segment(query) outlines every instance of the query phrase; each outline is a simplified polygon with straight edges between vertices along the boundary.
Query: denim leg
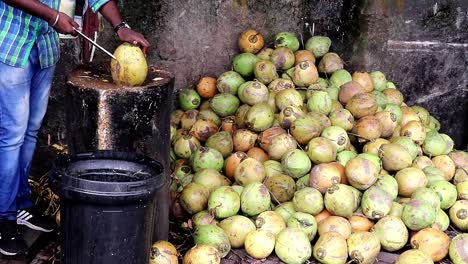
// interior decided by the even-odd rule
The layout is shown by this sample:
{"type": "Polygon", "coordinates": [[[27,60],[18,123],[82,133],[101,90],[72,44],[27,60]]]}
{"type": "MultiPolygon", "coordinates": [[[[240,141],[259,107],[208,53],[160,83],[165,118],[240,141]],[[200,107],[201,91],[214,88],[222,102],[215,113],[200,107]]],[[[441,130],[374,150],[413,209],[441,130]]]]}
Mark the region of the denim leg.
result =
{"type": "Polygon", "coordinates": [[[0,63],[0,219],[16,220],[16,196],[18,189],[20,179],[17,173],[21,147],[23,143],[28,122],[29,112],[29,93],[31,84],[32,68],[30,64],[25,68],[18,68],[0,63]]]}
{"type": "Polygon", "coordinates": [[[47,108],[49,95],[54,73],[55,67],[40,69],[39,66],[35,66],[34,74],[32,79],[29,102],[30,112],[26,131],[23,144],[20,151],[18,174],[20,175],[20,179],[16,203],[18,209],[24,209],[32,206],[30,195],[31,193],[28,181],[31,164],[37,141],[37,135],[46,112],[47,108]]]}

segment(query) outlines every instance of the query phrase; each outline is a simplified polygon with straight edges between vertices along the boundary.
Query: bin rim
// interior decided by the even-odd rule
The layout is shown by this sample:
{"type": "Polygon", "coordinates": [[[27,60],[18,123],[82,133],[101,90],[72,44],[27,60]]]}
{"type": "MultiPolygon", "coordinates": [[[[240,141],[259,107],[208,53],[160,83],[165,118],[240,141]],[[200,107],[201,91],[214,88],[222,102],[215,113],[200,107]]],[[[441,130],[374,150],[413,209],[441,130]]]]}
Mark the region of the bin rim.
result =
{"type": "Polygon", "coordinates": [[[94,151],[81,153],[61,155],[53,162],[51,172],[49,175],[49,181],[52,187],[57,193],[70,192],[78,192],[89,195],[112,196],[112,191],[107,191],[105,186],[120,186],[130,188],[134,187],[138,189],[141,187],[146,187],[140,191],[134,190],[132,191],[123,189],[115,193],[125,194],[132,196],[138,196],[161,188],[166,183],[166,177],[164,177],[164,169],[161,163],[144,155],[132,152],[127,152],[108,150],[98,150],[94,151]],[[75,162],[88,160],[90,161],[103,160],[111,160],[116,161],[120,160],[140,164],[149,168],[157,172],[154,176],[137,181],[128,181],[110,182],[90,180],[77,177],[67,172],[69,166],[75,162]],[[84,190],[78,187],[83,183],[88,183],[97,188],[84,190]],[[66,187],[62,182],[67,183],[66,187]],[[152,189],[151,191],[148,187],[152,189]]]}

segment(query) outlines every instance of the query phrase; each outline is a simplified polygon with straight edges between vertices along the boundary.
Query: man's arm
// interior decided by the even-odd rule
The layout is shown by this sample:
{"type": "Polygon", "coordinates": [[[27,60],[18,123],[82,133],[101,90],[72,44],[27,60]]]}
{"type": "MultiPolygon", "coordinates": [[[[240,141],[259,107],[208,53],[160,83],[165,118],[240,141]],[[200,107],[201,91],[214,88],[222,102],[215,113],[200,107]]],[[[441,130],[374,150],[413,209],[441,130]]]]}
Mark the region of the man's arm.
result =
{"type": "Polygon", "coordinates": [[[42,19],[46,21],[51,25],[55,24],[53,28],[58,32],[64,34],[70,34],[76,36],[77,34],[73,28],[74,27],[78,29],[79,25],[71,18],[67,15],[51,8],[37,0],[2,0],[7,4],[11,6],[21,10],[29,14],[42,19]],[[55,19],[57,22],[55,23],[55,19]]]}
{"type": "MultiPolygon", "coordinates": [[[[146,54],[147,50],[150,46],[150,43],[145,39],[143,35],[130,29],[126,28],[120,28],[117,33],[121,41],[123,41],[132,43],[136,45],[141,45],[145,54],[146,54]]],[[[114,28],[122,22],[122,18],[116,4],[114,0],[111,0],[102,6],[99,11],[106,19],[112,26],[114,28]]]]}
{"type": "MultiPolygon", "coordinates": [[[[64,13],[60,12],[49,7],[36,0],[2,0],[7,4],[46,21],[51,25],[55,24],[54,29],[58,32],[64,34],[69,34],[76,36],[77,34],[73,28],[79,29],[79,25],[74,20],[64,13]],[[56,19],[58,23],[55,23],[56,19]]],[[[121,28],[117,33],[121,41],[129,42],[137,45],[141,45],[145,54],[150,44],[144,37],[143,35],[128,28],[121,28]]],[[[102,6],[99,11],[111,24],[114,27],[123,21],[117,7],[115,1],[111,0],[102,6]]]]}

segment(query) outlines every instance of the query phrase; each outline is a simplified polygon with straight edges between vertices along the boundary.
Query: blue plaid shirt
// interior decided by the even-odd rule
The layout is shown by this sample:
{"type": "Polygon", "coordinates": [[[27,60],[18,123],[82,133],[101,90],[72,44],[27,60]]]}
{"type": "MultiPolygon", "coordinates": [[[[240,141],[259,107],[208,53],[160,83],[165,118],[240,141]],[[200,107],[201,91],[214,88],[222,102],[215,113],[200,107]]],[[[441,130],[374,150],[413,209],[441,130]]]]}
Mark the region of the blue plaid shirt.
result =
{"type": "MultiPolygon", "coordinates": [[[[16,67],[25,67],[34,44],[36,44],[39,52],[39,59],[41,68],[46,68],[55,65],[59,58],[59,40],[58,35],[54,29],[49,26],[47,22],[8,5],[2,0],[0,0],[0,62],[16,67]]],[[[110,0],[88,0],[88,4],[95,13],[103,5],[110,0]]],[[[40,0],[40,2],[54,9],[58,10],[60,4],[60,0],[40,0]]]]}

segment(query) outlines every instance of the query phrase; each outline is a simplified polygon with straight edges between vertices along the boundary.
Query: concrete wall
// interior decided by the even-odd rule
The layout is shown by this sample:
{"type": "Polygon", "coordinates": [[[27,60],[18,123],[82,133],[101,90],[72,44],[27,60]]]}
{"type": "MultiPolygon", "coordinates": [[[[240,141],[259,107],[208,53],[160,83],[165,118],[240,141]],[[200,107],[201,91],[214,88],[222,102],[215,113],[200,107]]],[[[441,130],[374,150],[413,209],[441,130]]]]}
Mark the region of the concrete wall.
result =
{"type": "Polygon", "coordinates": [[[366,70],[380,70],[386,74],[388,79],[394,81],[405,97],[405,101],[410,105],[417,104],[426,108],[441,122],[442,130],[450,135],[455,141],[457,148],[467,148],[468,142],[468,1],[464,0],[439,1],[431,0],[410,1],[398,0],[389,1],[377,0],[368,0],[361,4],[360,13],[357,18],[358,31],[354,34],[353,53],[350,58],[351,68],[366,70]]]}
{"type": "MultiPolygon", "coordinates": [[[[244,0],[173,0],[141,1],[119,0],[124,19],[136,29],[144,33],[154,46],[148,58],[150,64],[163,65],[176,74],[176,90],[193,87],[201,76],[215,76],[230,69],[231,58],[238,52],[237,43],[238,34],[247,28],[255,28],[265,36],[268,46],[276,32],[289,31],[301,34],[305,41],[312,33],[329,36],[333,39],[332,49],[343,56],[348,70],[381,70],[400,88],[410,104],[416,103],[428,108],[442,122],[442,129],[454,138],[458,148],[466,148],[468,143],[467,129],[468,125],[468,68],[468,0],[422,0],[418,1],[388,0],[267,0],[260,1],[244,0]]],[[[39,147],[42,159],[47,159],[50,152],[46,144],[49,138],[52,143],[66,144],[64,122],[64,108],[63,104],[65,73],[76,66],[78,62],[79,46],[76,40],[64,40],[62,58],[57,69],[57,74],[41,136],[39,147]]],[[[119,43],[108,24],[98,41],[112,51],[119,43]]],[[[95,63],[108,62],[108,58],[97,51],[95,63]]],[[[40,159],[37,164],[44,164],[40,159]]]]}

